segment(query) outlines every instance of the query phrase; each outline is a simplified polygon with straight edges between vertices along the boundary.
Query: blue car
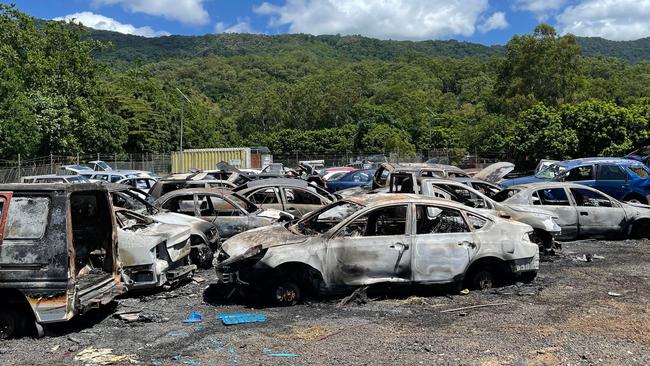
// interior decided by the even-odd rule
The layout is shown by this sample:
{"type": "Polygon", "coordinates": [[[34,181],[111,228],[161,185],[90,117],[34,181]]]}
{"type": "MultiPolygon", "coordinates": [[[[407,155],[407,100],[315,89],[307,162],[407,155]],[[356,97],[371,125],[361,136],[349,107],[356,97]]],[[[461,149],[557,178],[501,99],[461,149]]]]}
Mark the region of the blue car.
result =
{"type": "Polygon", "coordinates": [[[327,190],[332,193],[342,190],[350,188],[358,187],[368,183],[368,182],[372,181],[375,171],[375,169],[370,169],[366,170],[361,170],[350,172],[346,174],[335,180],[327,180],[327,190]]]}
{"type": "Polygon", "coordinates": [[[621,201],[646,204],[650,203],[650,169],[641,162],[623,158],[585,158],[558,162],[553,164],[533,176],[510,179],[501,182],[501,186],[505,188],[515,185],[548,181],[572,182],[589,186],[599,190],[621,201]]]}

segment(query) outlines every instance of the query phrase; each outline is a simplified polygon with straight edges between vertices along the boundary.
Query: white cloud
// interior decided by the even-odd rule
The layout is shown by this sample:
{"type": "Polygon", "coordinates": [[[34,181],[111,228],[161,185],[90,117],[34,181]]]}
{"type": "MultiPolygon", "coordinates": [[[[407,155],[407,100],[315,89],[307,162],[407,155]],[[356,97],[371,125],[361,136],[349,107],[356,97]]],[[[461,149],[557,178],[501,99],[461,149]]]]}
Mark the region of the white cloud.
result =
{"type": "Polygon", "coordinates": [[[204,0],[93,0],[92,4],[95,6],[110,5],[120,5],[127,10],[136,13],[142,13],[157,16],[162,16],[167,19],[181,22],[186,24],[197,25],[203,25],[208,24],[210,20],[208,12],[204,9],[203,4],[204,0]]]}
{"type": "Polygon", "coordinates": [[[632,40],[650,36],[650,0],[584,0],[576,5],[567,7],[557,18],[557,26],[561,34],[570,33],[580,36],[595,36],[613,40],[632,40]]]}
{"type": "Polygon", "coordinates": [[[558,10],[562,8],[567,2],[567,0],[516,0],[513,7],[515,10],[519,10],[528,11],[534,13],[538,18],[543,20],[548,18],[549,14],[558,10]]]}
{"type": "Polygon", "coordinates": [[[416,40],[447,37],[455,35],[471,36],[475,31],[478,18],[488,9],[488,0],[376,0],[372,1],[356,0],[287,0],[283,5],[275,5],[265,2],[253,10],[259,14],[272,16],[270,26],[289,25],[289,32],[294,33],[327,34],[358,34],[383,39],[409,39],[416,40]]]}
{"type": "Polygon", "coordinates": [[[136,27],[130,24],[124,24],[112,18],[90,12],[80,12],[53,19],[57,21],[63,21],[79,23],[91,28],[102,30],[112,31],[127,34],[137,35],[147,37],[153,37],[170,35],[170,33],[163,31],[154,31],[150,26],[140,27],[136,27]]]}
{"type": "Polygon", "coordinates": [[[217,22],[215,25],[215,33],[257,33],[253,29],[248,18],[237,18],[237,22],[233,25],[229,26],[222,22],[217,22]]]}
{"type": "Polygon", "coordinates": [[[482,23],[478,27],[479,31],[483,33],[489,32],[489,31],[497,29],[506,29],[509,25],[506,19],[505,13],[501,12],[496,12],[493,14],[482,23]]]}

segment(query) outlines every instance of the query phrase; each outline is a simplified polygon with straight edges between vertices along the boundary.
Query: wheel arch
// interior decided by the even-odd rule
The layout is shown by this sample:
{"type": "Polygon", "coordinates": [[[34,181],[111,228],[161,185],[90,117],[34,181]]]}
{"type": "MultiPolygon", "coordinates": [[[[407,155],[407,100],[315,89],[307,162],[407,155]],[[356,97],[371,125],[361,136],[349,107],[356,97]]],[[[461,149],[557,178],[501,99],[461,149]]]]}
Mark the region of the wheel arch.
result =
{"type": "Polygon", "coordinates": [[[290,278],[297,281],[299,285],[306,286],[306,290],[310,292],[318,292],[324,283],[323,273],[308,263],[297,261],[291,261],[289,262],[285,262],[273,268],[270,274],[270,279],[281,278],[290,278]]]}

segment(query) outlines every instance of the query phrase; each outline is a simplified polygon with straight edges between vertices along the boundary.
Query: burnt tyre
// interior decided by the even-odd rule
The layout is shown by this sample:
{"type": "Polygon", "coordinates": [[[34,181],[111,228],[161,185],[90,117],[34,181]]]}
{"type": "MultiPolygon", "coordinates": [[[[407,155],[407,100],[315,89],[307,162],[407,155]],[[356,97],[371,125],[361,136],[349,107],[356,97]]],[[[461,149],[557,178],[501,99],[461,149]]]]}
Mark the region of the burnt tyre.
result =
{"type": "Polygon", "coordinates": [[[546,232],[540,230],[536,230],[529,235],[530,241],[538,245],[540,253],[547,254],[554,254],[553,245],[553,240],[551,235],[546,232]]]}
{"type": "Polygon", "coordinates": [[[468,283],[470,288],[476,290],[483,290],[490,289],[497,286],[496,285],[497,278],[495,269],[491,267],[480,267],[471,273],[468,279],[468,283]]]}
{"type": "Polygon", "coordinates": [[[283,280],[278,282],[270,287],[270,299],[274,305],[284,307],[297,305],[301,301],[302,297],[302,292],[300,287],[297,282],[289,280],[283,280]]]}
{"type": "Polygon", "coordinates": [[[537,272],[525,272],[520,275],[519,280],[520,281],[526,284],[533,282],[537,275],[537,272]]]}
{"type": "Polygon", "coordinates": [[[200,244],[194,245],[193,243],[190,254],[190,259],[191,263],[202,269],[210,269],[212,266],[214,257],[214,253],[212,249],[206,244],[201,241],[200,244]]]}
{"type": "Polygon", "coordinates": [[[19,316],[18,312],[14,309],[7,306],[2,306],[4,307],[0,307],[0,339],[8,339],[13,337],[17,335],[19,328],[19,316]]]}

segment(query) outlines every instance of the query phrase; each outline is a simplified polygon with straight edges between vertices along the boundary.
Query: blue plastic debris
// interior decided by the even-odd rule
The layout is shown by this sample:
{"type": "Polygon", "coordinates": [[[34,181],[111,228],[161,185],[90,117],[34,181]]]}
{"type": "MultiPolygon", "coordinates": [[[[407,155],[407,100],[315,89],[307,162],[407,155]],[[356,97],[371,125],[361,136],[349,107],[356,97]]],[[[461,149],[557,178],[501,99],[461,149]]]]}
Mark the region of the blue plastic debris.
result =
{"type": "Polygon", "coordinates": [[[272,350],[265,348],[261,351],[269,356],[274,357],[301,357],[297,354],[291,353],[274,353],[272,350]]]}
{"type": "Polygon", "coordinates": [[[152,365],[157,366],[164,364],[161,362],[163,361],[161,361],[157,359],[151,359],[150,362],[152,365]]]}
{"type": "Polygon", "coordinates": [[[200,365],[200,362],[192,359],[188,359],[184,361],[184,364],[196,366],[196,365],[200,365]]]}
{"type": "Polygon", "coordinates": [[[221,319],[224,325],[231,325],[247,323],[264,322],[268,319],[263,314],[257,313],[253,313],[251,314],[218,314],[216,318],[221,319]]]}
{"type": "Polygon", "coordinates": [[[179,354],[177,355],[175,355],[171,357],[171,360],[174,361],[180,361],[181,357],[181,355],[179,354]]]}
{"type": "Polygon", "coordinates": [[[196,331],[200,331],[206,329],[206,327],[204,326],[195,326],[192,328],[196,331]]]}
{"type": "Polygon", "coordinates": [[[204,319],[203,318],[202,314],[194,312],[191,312],[188,316],[186,320],[183,321],[183,323],[195,323],[200,322],[204,319]]]}

